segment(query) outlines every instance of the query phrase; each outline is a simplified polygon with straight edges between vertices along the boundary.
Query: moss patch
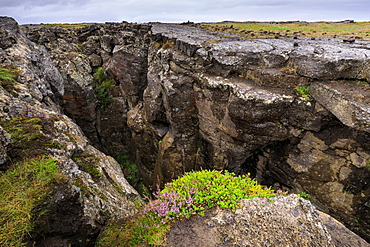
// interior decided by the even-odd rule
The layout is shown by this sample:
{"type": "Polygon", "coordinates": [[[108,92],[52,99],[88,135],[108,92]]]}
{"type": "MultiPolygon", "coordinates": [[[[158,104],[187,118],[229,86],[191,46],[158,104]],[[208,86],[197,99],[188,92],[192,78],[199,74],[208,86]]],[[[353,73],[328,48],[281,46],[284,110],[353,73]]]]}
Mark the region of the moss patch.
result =
{"type": "Polygon", "coordinates": [[[102,174],[98,168],[98,163],[99,165],[100,161],[98,158],[91,155],[88,155],[84,153],[82,153],[80,154],[74,155],[72,158],[80,168],[82,170],[88,173],[94,178],[96,179],[101,177],[103,175],[102,174]]]}
{"type": "Polygon", "coordinates": [[[9,152],[8,152],[11,164],[23,160],[26,158],[32,158],[50,154],[50,149],[61,149],[65,147],[60,143],[53,140],[54,132],[54,119],[45,117],[45,114],[34,116],[30,110],[25,116],[8,120],[0,121],[0,125],[11,135],[12,141],[9,152]]]}

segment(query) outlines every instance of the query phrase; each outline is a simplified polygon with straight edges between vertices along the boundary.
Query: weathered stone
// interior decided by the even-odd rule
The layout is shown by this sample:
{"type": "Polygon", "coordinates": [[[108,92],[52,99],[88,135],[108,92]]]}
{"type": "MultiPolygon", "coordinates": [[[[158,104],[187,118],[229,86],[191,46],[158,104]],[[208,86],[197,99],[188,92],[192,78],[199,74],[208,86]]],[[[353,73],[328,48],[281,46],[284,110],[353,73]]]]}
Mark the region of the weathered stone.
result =
{"type": "Polygon", "coordinates": [[[167,242],[168,246],[269,246],[292,246],[296,245],[305,246],[335,246],[330,233],[321,221],[318,213],[311,203],[294,195],[289,196],[280,196],[272,199],[262,198],[255,198],[241,201],[241,207],[232,212],[231,210],[221,209],[216,209],[206,213],[206,217],[196,217],[189,220],[181,221],[175,224],[167,235],[167,242]]]}
{"type": "Polygon", "coordinates": [[[360,156],[356,153],[351,153],[350,156],[351,161],[353,165],[359,168],[363,168],[366,167],[367,164],[367,160],[360,156]]]}
{"type": "Polygon", "coordinates": [[[367,247],[370,245],[365,241],[359,237],[355,234],[347,229],[344,225],[339,222],[334,218],[320,211],[317,211],[319,215],[319,217],[322,223],[326,228],[329,233],[330,233],[332,241],[336,247],[354,246],[363,247],[367,247]]]}
{"type": "MultiPolygon", "coordinates": [[[[344,90],[350,90],[339,83],[321,83],[317,82],[311,85],[311,91],[314,98],[321,104],[330,111],[344,124],[353,128],[369,132],[370,130],[370,108],[369,103],[358,101],[362,99],[360,97],[359,100],[354,100],[345,95],[344,90]]],[[[361,89],[357,89],[356,92],[364,98],[368,97],[370,96],[370,92],[363,91],[357,92],[361,89]]],[[[356,88],[356,85],[352,84],[352,88],[356,88]]]]}
{"type": "Polygon", "coordinates": [[[19,34],[19,30],[18,23],[13,19],[9,17],[0,16],[0,48],[2,49],[6,49],[12,46],[17,43],[17,35],[19,34]]]}
{"type": "Polygon", "coordinates": [[[7,147],[11,142],[11,137],[0,125],[0,165],[5,163],[7,159],[7,147]]]}

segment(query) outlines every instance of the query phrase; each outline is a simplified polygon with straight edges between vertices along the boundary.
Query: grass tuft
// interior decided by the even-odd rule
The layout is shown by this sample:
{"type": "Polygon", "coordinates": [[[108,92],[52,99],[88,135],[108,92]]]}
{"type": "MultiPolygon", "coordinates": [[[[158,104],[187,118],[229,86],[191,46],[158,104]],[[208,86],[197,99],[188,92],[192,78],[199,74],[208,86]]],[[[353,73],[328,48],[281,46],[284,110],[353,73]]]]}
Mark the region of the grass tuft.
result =
{"type": "Polygon", "coordinates": [[[57,164],[53,158],[43,156],[36,158],[27,160],[16,164],[5,172],[0,174],[0,246],[25,246],[24,242],[28,237],[34,226],[34,221],[46,211],[40,210],[35,210],[39,205],[52,191],[55,182],[59,182],[62,178],[59,173],[57,164]]]}
{"type": "Polygon", "coordinates": [[[0,66],[0,86],[2,86],[6,89],[8,90],[11,89],[15,81],[17,80],[20,73],[16,67],[12,66],[0,66]]]}

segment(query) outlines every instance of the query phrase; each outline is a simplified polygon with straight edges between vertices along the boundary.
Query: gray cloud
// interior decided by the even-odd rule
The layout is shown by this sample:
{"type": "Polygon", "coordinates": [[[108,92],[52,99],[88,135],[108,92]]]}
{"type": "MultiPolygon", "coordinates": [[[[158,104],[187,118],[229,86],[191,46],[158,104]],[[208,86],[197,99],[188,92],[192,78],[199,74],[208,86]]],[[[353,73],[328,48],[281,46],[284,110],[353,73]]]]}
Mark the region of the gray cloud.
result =
{"type": "Polygon", "coordinates": [[[269,20],[305,20],[309,21],[322,20],[336,20],[353,19],[358,21],[365,20],[369,20],[367,10],[370,9],[370,1],[366,0],[354,0],[350,1],[346,0],[308,0],[304,1],[294,0],[206,0],[202,1],[196,0],[181,1],[175,0],[129,0],[125,1],[119,0],[58,0],[54,1],[50,0],[2,0],[0,7],[0,15],[12,16],[20,23],[38,23],[93,22],[118,21],[126,20],[132,22],[147,22],[151,21],[174,22],[180,22],[189,20],[198,22],[205,21],[215,21],[232,20],[243,21],[254,20],[258,21],[269,20]]]}
{"type": "Polygon", "coordinates": [[[57,6],[64,5],[71,5],[80,6],[81,4],[85,4],[89,2],[91,0],[56,0],[52,1],[48,0],[2,0],[0,10],[3,8],[10,7],[15,7],[19,8],[26,7],[44,6],[48,6],[59,5],[57,6]]]}

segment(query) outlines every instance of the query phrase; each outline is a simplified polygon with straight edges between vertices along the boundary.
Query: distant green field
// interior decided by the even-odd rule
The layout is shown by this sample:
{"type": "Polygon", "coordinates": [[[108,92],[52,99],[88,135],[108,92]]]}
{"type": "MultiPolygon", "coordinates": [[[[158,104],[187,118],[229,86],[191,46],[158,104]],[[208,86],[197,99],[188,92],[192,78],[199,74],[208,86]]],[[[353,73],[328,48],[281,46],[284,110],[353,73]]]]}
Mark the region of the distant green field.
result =
{"type": "Polygon", "coordinates": [[[303,36],[314,37],[337,38],[352,38],[366,40],[370,40],[370,22],[354,22],[350,23],[340,22],[316,22],[312,23],[302,22],[273,22],[269,23],[261,22],[225,22],[221,23],[203,23],[201,26],[213,31],[232,32],[236,32],[244,34],[248,38],[272,38],[276,36],[303,36]]]}
{"type": "Polygon", "coordinates": [[[94,24],[92,23],[82,23],[78,24],[46,24],[46,26],[53,27],[59,27],[68,29],[69,28],[81,28],[94,24]]]}

